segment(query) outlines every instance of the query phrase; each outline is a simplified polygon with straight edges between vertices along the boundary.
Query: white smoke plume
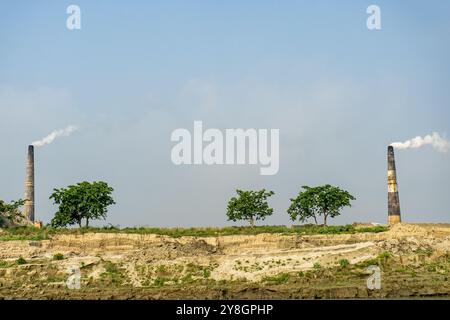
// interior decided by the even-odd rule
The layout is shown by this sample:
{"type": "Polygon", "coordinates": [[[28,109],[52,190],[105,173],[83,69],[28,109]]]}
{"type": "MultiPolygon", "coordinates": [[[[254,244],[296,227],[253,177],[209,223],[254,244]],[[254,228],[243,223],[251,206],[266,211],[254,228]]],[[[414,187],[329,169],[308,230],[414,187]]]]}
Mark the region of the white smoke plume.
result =
{"type": "Polygon", "coordinates": [[[391,144],[394,148],[399,149],[419,148],[426,145],[431,145],[435,149],[440,152],[447,153],[450,149],[450,142],[445,139],[445,138],[440,136],[437,132],[433,132],[431,135],[427,135],[423,137],[418,136],[412,139],[408,140],[404,142],[395,142],[391,144]]]}
{"type": "Polygon", "coordinates": [[[70,134],[78,129],[75,125],[70,125],[63,129],[59,129],[54,131],[42,139],[37,141],[32,142],[31,144],[36,147],[41,147],[45,145],[51,144],[56,138],[69,136],[70,134]]]}

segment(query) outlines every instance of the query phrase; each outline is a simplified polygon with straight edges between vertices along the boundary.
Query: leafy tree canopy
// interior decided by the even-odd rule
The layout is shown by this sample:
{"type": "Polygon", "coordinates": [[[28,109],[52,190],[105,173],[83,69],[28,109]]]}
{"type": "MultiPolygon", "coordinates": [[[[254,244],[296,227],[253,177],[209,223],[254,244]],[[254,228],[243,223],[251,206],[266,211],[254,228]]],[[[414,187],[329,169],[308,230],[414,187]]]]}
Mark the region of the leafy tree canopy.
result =
{"type": "Polygon", "coordinates": [[[343,190],[338,187],[327,184],[328,185],[313,187],[303,186],[297,197],[291,200],[291,205],[287,211],[293,221],[298,220],[303,223],[312,217],[317,225],[318,224],[317,220],[318,216],[323,216],[323,224],[327,226],[327,218],[329,217],[333,218],[339,215],[341,210],[346,206],[351,207],[350,201],[356,199],[347,191],[343,190]]]}
{"type": "Polygon", "coordinates": [[[85,221],[85,226],[88,227],[90,220],[101,219],[105,219],[107,215],[107,207],[116,203],[111,196],[113,188],[103,181],[90,183],[85,181],[74,185],[68,186],[67,188],[55,189],[50,197],[59,208],[51,222],[52,227],[64,227],[68,225],[78,224],[81,228],[83,218],[85,221]]]}
{"type": "Polygon", "coordinates": [[[250,224],[253,228],[255,220],[264,220],[268,216],[273,215],[273,209],[269,207],[267,202],[267,198],[275,194],[273,191],[267,191],[263,189],[259,191],[248,191],[236,190],[238,197],[232,197],[228,204],[227,210],[227,214],[228,220],[236,221],[239,220],[248,220],[250,224]]]}
{"type": "Polygon", "coordinates": [[[19,209],[20,207],[24,205],[25,201],[21,199],[15,201],[11,201],[11,203],[6,203],[5,201],[1,200],[0,201],[0,226],[4,223],[4,219],[10,221],[8,222],[12,222],[18,218],[24,218],[22,214],[19,209]]]}

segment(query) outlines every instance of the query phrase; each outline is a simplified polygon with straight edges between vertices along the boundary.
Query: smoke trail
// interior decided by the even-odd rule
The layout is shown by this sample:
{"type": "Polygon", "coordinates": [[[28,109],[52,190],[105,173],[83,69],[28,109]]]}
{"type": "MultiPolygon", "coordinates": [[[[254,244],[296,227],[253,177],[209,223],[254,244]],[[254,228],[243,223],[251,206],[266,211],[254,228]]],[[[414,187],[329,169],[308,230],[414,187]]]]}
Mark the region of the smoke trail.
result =
{"type": "Polygon", "coordinates": [[[71,125],[63,129],[59,129],[54,131],[47,136],[40,140],[33,142],[32,141],[32,145],[36,147],[40,147],[49,144],[51,144],[56,138],[61,137],[69,136],[70,134],[78,129],[76,126],[71,125]]]}
{"type": "Polygon", "coordinates": [[[440,152],[447,153],[450,149],[450,142],[445,139],[435,132],[434,131],[431,135],[427,135],[423,137],[418,136],[412,139],[408,140],[404,142],[395,142],[390,145],[399,150],[400,149],[419,148],[425,145],[431,145],[435,149],[440,152]]]}

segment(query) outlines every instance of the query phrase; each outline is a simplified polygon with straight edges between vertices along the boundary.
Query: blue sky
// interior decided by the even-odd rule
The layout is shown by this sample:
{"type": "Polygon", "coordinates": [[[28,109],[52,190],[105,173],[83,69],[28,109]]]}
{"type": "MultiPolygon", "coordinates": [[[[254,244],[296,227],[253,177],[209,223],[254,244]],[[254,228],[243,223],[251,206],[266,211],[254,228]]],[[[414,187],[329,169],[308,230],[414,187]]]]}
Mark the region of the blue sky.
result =
{"type": "MultiPolygon", "coordinates": [[[[225,225],[226,202],[237,188],[267,188],[277,192],[271,201],[276,213],[266,223],[289,224],[286,209],[300,186],[333,183],[351,191],[358,199],[336,222],[369,221],[386,222],[386,146],[390,143],[433,132],[449,135],[450,95],[450,40],[449,1],[427,1],[113,1],[3,1],[0,5],[0,144],[3,151],[0,160],[0,198],[10,200],[22,197],[26,145],[56,129],[75,123],[81,127],[77,133],[36,151],[37,216],[45,222],[50,220],[55,210],[48,197],[52,189],[84,180],[106,180],[114,187],[117,205],[112,208],[107,222],[122,225],[158,225],[162,226],[225,225]],[[202,120],[207,128],[280,128],[280,171],[276,176],[260,177],[256,166],[207,167],[175,166],[170,162],[170,132],[179,127],[192,129],[194,120],[202,120]],[[366,27],[366,9],[371,3],[381,7],[382,30],[370,32],[366,27]],[[69,31],[66,27],[66,7],[75,3],[81,7],[81,30],[69,31]]],[[[450,221],[450,176],[449,155],[425,148],[417,150],[398,150],[397,155],[400,197],[404,221],[450,221]]]]}

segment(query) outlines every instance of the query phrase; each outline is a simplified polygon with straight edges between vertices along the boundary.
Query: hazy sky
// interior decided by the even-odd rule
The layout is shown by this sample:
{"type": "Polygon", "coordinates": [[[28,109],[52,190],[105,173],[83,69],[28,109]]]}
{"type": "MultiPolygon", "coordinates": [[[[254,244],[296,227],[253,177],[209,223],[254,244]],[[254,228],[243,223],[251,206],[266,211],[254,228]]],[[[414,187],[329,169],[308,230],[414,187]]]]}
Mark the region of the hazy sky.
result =
{"type": "MultiPolygon", "coordinates": [[[[296,195],[302,185],[335,184],[351,192],[358,199],[334,223],[361,221],[387,222],[386,148],[389,143],[431,133],[450,134],[450,1],[442,1],[89,1],[0,1],[0,198],[8,201],[23,197],[27,145],[55,130],[72,124],[80,126],[79,131],[36,150],[36,217],[48,223],[56,210],[48,198],[53,189],[85,180],[104,180],[115,188],[116,205],[111,208],[106,222],[119,225],[192,226],[230,225],[225,216],[227,202],[237,189],[271,189],[277,194],[269,200],[276,212],[264,224],[290,224],[286,211],[290,198],[296,195]],[[258,166],[174,166],[170,158],[170,134],[176,127],[192,130],[194,120],[202,120],[205,128],[280,128],[280,170],[276,176],[260,176],[258,166]],[[75,3],[81,7],[81,30],[66,29],[66,7],[75,3]],[[372,4],[380,5],[382,30],[368,31],[366,8],[372,4]]],[[[396,155],[402,217],[404,221],[450,222],[450,154],[437,153],[430,146],[415,150],[397,150],[396,155]]]]}

